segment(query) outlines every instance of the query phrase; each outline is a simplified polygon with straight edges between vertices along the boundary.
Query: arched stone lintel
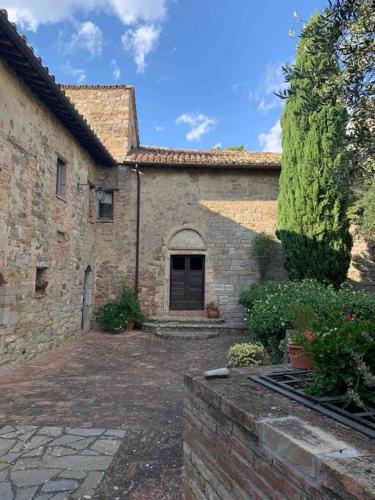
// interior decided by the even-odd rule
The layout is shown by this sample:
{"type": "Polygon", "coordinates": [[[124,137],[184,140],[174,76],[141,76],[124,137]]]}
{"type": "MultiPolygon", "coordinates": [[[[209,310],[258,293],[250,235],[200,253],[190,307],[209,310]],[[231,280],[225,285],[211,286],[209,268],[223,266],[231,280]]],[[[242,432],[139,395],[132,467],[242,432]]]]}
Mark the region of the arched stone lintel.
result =
{"type": "Polygon", "coordinates": [[[199,230],[192,226],[183,226],[173,232],[169,239],[168,250],[205,250],[206,246],[204,238],[199,230]]]}

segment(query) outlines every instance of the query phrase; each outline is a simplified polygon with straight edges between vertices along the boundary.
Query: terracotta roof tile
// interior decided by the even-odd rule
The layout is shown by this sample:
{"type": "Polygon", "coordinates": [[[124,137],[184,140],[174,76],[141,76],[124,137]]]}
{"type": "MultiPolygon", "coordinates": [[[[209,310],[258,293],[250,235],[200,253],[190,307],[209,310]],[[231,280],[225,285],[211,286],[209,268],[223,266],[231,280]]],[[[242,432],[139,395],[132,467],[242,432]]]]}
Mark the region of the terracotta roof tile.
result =
{"type": "Polygon", "coordinates": [[[125,163],[130,164],[139,164],[152,166],[156,166],[160,165],[167,166],[179,165],[184,166],[218,167],[223,168],[261,168],[280,169],[281,165],[281,154],[268,152],[233,151],[219,150],[174,150],[166,148],[150,146],[140,146],[142,147],[130,150],[126,158],[125,163]]]}

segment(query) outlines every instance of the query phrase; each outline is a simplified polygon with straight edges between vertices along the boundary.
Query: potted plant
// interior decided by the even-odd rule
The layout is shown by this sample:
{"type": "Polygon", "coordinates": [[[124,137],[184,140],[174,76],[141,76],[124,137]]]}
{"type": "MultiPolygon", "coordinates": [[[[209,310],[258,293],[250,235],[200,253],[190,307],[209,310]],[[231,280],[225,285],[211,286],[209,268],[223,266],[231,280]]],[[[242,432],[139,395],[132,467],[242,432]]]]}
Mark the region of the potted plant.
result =
{"type": "Polygon", "coordinates": [[[119,303],[124,313],[126,319],[125,330],[129,331],[133,330],[136,324],[142,324],[146,318],[143,312],[140,304],[137,295],[133,289],[125,287],[119,300],[119,303]]]}
{"type": "Polygon", "coordinates": [[[99,319],[103,330],[116,334],[125,331],[130,331],[134,329],[136,323],[141,325],[146,319],[139,302],[137,295],[133,289],[125,287],[120,297],[117,301],[109,302],[101,307],[99,311],[99,319]]]}
{"type": "Polygon", "coordinates": [[[288,330],[288,350],[291,364],[293,368],[300,369],[304,369],[308,370],[313,368],[312,359],[308,352],[308,347],[314,338],[313,327],[316,321],[316,314],[312,308],[310,307],[297,304],[291,304],[287,310],[287,314],[288,320],[292,326],[292,330],[288,330]]]}
{"type": "Polygon", "coordinates": [[[314,335],[312,331],[308,330],[302,333],[296,330],[292,330],[289,334],[288,350],[291,364],[292,368],[305,370],[309,370],[313,369],[313,365],[311,356],[306,352],[306,344],[312,342],[314,335]]]}
{"type": "Polygon", "coordinates": [[[212,301],[206,305],[206,309],[207,317],[211,319],[218,319],[220,316],[219,310],[217,305],[212,301]]]}

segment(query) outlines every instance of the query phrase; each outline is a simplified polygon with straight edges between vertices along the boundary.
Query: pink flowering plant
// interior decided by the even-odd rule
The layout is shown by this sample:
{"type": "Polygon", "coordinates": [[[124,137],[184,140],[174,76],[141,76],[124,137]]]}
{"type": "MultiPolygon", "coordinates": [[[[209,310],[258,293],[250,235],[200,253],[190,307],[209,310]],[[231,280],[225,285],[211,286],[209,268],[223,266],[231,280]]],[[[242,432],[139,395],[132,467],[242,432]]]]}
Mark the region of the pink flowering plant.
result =
{"type": "Polygon", "coordinates": [[[304,344],[307,352],[311,356],[315,370],[312,384],[307,391],[313,395],[344,395],[348,404],[353,404],[362,408],[375,404],[375,322],[364,320],[358,320],[344,316],[343,320],[334,322],[317,327],[311,339],[304,344]]]}
{"type": "Polygon", "coordinates": [[[296,304],[291,304],[287,310],[287,316],[292,328],[288,333],[288,342],[299,345],[304,346],[310,343],[314,338],[313,330],[317,320],[317,315],[311,307],[307,306],[303,306],[296,304]]]}

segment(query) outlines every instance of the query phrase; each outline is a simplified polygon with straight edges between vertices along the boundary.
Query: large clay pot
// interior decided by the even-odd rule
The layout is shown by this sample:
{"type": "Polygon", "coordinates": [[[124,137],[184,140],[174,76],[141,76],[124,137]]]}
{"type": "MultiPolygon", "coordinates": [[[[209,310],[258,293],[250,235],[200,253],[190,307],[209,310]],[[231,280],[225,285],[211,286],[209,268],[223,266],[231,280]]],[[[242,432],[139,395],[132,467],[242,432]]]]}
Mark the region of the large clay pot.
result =
{"type": "Polygon", "coordinates": [[[131,331],[133,330],[135,326],[135,322],[133,321],[129,321],[131,322],[128,322],[125,328],[125,331],[131,331]]]}
{"type": "Polygon", "coordinates": [[[297,344],[289,343],[288,347],[292,368],[300,369],[305,370],[303,369],[309,370],[314,368],[312,362],[311,357],[304,354],[302,346],[297,344]]]}

